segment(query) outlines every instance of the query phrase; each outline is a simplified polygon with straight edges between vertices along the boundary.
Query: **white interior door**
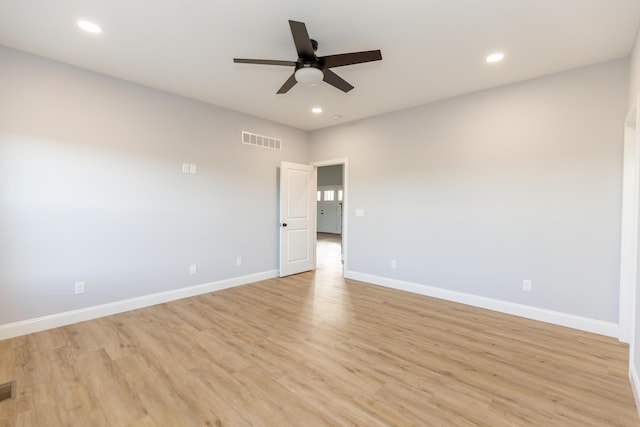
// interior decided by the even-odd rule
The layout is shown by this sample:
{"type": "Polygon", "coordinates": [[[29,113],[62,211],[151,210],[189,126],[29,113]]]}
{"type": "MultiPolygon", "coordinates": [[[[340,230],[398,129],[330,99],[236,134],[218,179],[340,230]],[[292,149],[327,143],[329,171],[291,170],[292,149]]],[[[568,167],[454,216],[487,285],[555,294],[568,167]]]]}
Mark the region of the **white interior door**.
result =
{"type": "Polygon", "coordinates": [[[311,270],[315,268],[315,246],[316,242],[315,225],[315,170],[314,166],[286,162],[282,162],[280,170],[280,277],[311,270]]]}

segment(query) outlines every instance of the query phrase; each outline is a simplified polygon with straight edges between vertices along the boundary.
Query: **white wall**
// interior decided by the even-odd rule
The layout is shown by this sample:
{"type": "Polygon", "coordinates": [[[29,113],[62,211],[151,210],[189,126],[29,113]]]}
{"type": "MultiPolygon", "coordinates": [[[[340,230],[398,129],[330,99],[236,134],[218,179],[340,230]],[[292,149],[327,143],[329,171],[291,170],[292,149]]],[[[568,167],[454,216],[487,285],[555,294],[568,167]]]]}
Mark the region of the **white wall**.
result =
{"type": "Polygon", "coordinates": [[[309,133],[0,47],[0,325],[52,314],[229,278],[277,269],[277,168],[281,160],[307,163],[309,133]],[[240,144],[242,130],[283,139],[282,152],[240,144]],[[197,175],[181,174],[182,162],[197,164],[197,175]],[[86,281],[86,294],[73,295],[73,282],[86,281]],[[188,264],[198,265],[198,274],[188,275],[188,264]],[[236,268],[236,257],[243,257],[244,265],[236,268]]]}
{"type": "Polygon", "coordinates": [[[617,323],[622,149],[629,62],[618,60],[318,131],[311,134],[311,160],[349,157],[349,271],[530,306],[604,322],[617,323]],[[533,293],[522,292],[522,279],[533,280],[533,293]],[[354,217],[354,209],[364,209],[365,217],[354,217]],[[398,269],[390,269],[390,259],[397,259],[398,269]]]}

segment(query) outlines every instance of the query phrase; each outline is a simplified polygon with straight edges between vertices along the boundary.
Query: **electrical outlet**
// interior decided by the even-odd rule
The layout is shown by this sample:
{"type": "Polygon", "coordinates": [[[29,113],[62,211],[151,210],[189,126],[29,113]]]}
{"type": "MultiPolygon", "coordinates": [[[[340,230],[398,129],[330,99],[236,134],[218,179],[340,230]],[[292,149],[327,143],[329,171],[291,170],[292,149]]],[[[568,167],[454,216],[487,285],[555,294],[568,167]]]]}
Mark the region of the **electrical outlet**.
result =
{"type": "Polygon", "coordinates": [[[396,269],[397,267],[397,261],[394,259],[392,259],[391,262],[391,267],[392,269],[396,269]]]}
{"type": "Polygon", "coordinates": [[[530,280],[523,280],[522,285],[522,287],[523,291],[530,292],[532,291],[532,281],[530,280]]]}
{"type": "Polygon", "coordinates": [[[85,291],[85,283],[84,281],[74,282],[74,293],[77,294],[83,294],[85,291]]]}
{"type": "Polygon", "coordinates": [[[197,265],[195,264],[193,264],[189,266],[189,274],[193,275],[197,273],[197,265]]]}
{"type": "Polygon", "coordinates": [[[243,262],[241,257],[238,257],[236,260],[236,265],[237,267],[241,267],[242,266],[242,262],[243,262]]]}

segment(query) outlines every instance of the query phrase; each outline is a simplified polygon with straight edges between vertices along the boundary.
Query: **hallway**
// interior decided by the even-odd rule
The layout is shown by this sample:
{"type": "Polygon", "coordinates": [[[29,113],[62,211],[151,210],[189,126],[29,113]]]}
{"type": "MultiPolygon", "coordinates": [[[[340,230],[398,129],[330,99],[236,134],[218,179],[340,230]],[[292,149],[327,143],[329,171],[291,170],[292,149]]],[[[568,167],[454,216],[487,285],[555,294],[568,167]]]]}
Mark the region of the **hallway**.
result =
{"type": "Polygon", "coordinates": [[[341,258],[341,241],[342,235],[338,234],[324,233],[317,233],[316,260],[316,267],[320,274],[328,273],[332,275],[338,274],[342,277],[342,268],[343,266],[341,258]]]}

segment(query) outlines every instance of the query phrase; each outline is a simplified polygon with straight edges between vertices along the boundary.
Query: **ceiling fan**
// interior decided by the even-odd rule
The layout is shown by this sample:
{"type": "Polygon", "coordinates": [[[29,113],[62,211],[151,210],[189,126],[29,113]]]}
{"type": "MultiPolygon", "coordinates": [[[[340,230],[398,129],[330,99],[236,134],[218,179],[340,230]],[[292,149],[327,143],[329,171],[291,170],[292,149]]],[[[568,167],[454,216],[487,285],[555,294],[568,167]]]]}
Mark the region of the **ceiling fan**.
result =
{"type": "Polygon", "coordinates": [[[234,63],[240,63],[285,66],[295,66],[295,71],[276,93],[281,94],[286,93],[297,83],[308,85],[314,85],[323,81],[345,92],[349,92],[354,87],[336,74],[330,68],[381,60],[381,50],[375,50],[340,54],[317,57],[315,53],[318,47],[317,41],[309,38],[306,26],[303,22],[288,20],[298,55],[298,61],[249,59],[234,58],[234,63]]]}

